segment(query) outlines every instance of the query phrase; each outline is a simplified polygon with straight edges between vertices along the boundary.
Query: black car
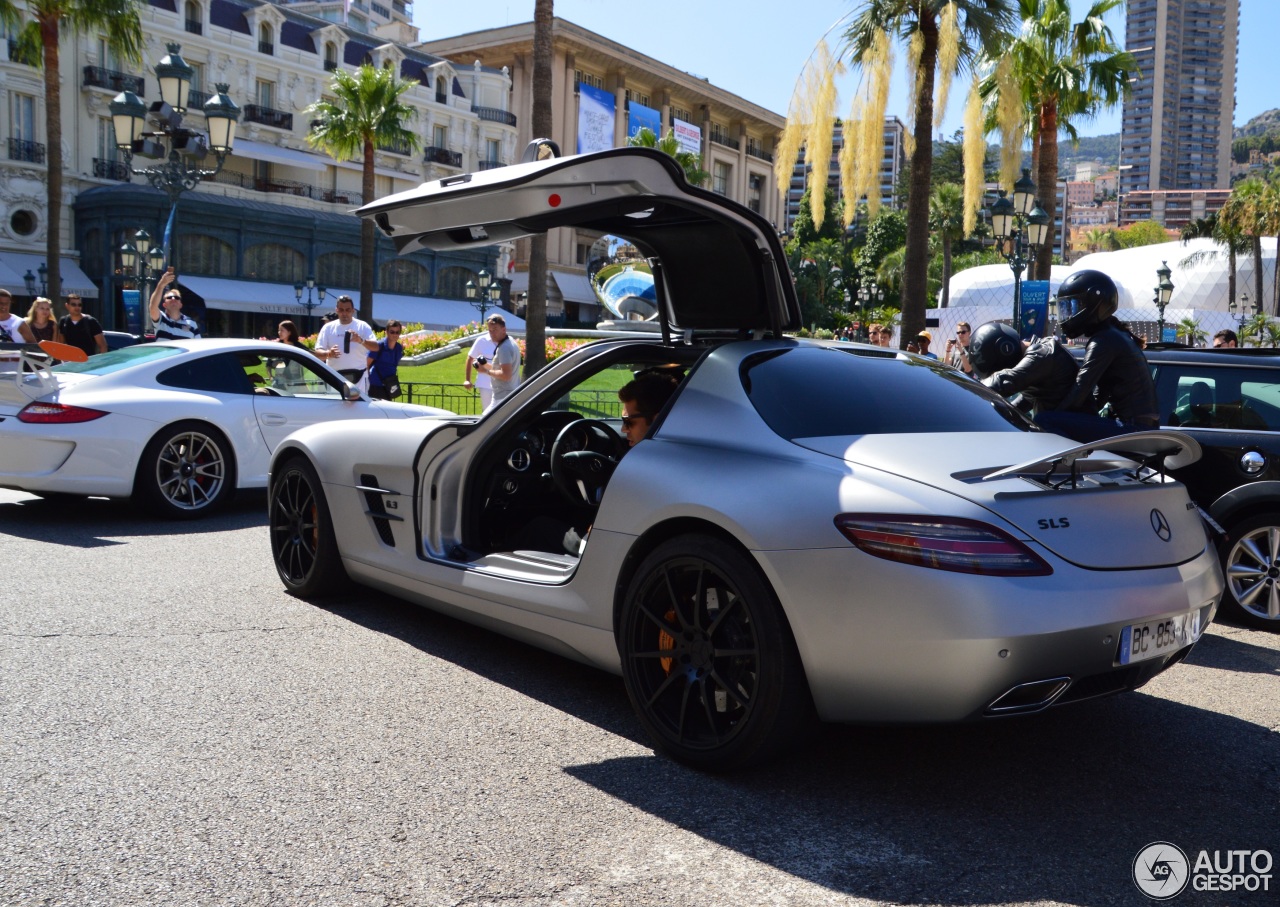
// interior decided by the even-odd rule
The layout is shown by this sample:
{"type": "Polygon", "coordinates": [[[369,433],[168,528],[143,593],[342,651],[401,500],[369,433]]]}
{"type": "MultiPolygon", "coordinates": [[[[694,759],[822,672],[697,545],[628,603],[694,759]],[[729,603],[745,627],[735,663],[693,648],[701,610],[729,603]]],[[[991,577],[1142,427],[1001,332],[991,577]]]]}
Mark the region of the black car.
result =
{"type": "Polygon", "coordinates": [[[1203,456],[1198,462],[1172,473],[1189,488],[1191,496],[1221,529],[1220,551],[1227,587],[1223,605],[1241,621],[1253,627],[1280,631],[1280,349],[1202,349],[1157,345],[1145,351],[1156,385],[1162,425],[1189,433],[1203,446],[1203,456]]]}
{"type": "Polygon", "coordinates": [[[109,352],[110,351],[144,342],[150,338],[135,334],[124,332],[109,330],[103,332],[106,339],[109,352]]]}

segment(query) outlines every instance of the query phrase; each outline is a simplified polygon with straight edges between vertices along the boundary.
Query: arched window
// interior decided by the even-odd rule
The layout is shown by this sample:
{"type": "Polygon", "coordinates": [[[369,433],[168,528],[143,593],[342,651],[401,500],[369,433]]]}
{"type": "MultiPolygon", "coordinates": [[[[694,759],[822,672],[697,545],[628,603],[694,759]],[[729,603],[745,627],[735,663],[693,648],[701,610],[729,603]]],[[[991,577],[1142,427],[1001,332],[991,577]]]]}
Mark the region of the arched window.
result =
{"type": "Polygon", "coordinates": [[[263,243],[247,249],[245,253],[243,272],[245,278],[269,282],[291,284],[304,279],[306,270],[305,256],[300,252],[288,246],[276,243],[263,243]]]}
{"type": "Polygon", "coordinates": [[[451,266],[439,269],[436,292],[441,297],[466,299],[465,287],[467,282],[476,280],[476,273],[464,267],[451,266]]]}
{"type": "Polygon", "coordinates": [[[272,27],[269,23],[262,23],[259,28],[259,32],[258,36],[260,53],[270,55],[274,55],[274,31],[272,27]]]}
{"type": "Polygon", "coordinates": [[[360,260],[358,255],[342,252],[331,252],[319,256],[316,271],[318,283],[327,287],[358,288],[360,279],[360,260]]]}
{"type": "Polygon", "coordinates": [[[203,11],[200,3],[191,0],[187,0],[184,6],[185,29],[188,33],[197,34],[202,34],[202,29],[203,11]]]}
{"type": "Polygon", "coordinates": [[[437,75],[435,83],[435,101],[442,104],[447,102],[448,93],[447,88],[447,81],[443,75],[437,75]]]}
{"type": "Polygon", "coordinates": [[[379,288],[385,292],[409,295],[427,295],[430,291],[430,271],[415,261],[402,258],[395,258],[382,264],[379,274],[379,288]]]}
{"type": "Polygon", "coordinates": [[[336,70],[338,65],[337,50],[336,43],[329,41],[324,44],[324,67],[326,71],[332,71],[336,70]]]}
{"type": "Polygon", "coordinates": [[[231,244],[212,236],[196,234],[180,234],[176,239],[176,264],[180,273],[189,273],[228,277],[236,276],[235,250],[231,244]]]}

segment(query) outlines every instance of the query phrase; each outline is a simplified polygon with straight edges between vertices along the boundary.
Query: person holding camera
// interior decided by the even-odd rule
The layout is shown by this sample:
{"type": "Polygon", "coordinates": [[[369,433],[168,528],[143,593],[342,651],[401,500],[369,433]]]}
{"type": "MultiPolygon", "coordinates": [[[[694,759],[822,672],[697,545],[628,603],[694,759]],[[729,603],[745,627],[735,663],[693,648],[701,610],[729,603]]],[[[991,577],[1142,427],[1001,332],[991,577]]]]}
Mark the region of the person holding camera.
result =
{"type": "Polygon", "coordinates": [[[518,346],[507,334],[505,319],[502,315],[496,314],[488,318],[487,323],[489,338],[493,345],[494,352],[491,357],[481,356],[474,360],[475,369],[479,375],[485,376],[490,380],[492,389],[492,400],[485,407],[482,414],[497,406],[514,392],[520,382],[519,368],[521,360],[521,354],[518,346]]]}
{"type": "Polygon", "coordinates": [[[378,348],[373,329],[366,323],[355,317],[355,306],[351,296],[341,295],[336,302],[337,319],[324,324],[319,331],[315,347],[315,354],[353,384],[365,389],[362,385],[366,367],[367,352],[378,348]]]}
{"type": "Polygon", "coordinates": [[[400,362],[404,355],[404,346],[399,342],[404,329],[402,323],[394,319],[387,322],[385,339],[371,345],[365,344],[369,351],[367,355],[369,382],[369,396],[376,399],[391,400],[397,399],[401,394],[397,370],[400,362]]]}

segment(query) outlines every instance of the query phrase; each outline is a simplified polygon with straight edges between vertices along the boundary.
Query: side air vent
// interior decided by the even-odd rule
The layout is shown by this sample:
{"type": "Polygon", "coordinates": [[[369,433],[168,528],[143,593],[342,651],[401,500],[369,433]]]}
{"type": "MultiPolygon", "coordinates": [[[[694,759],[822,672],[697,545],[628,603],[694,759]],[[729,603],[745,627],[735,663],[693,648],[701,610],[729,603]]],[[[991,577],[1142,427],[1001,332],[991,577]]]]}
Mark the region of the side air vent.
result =
{"type": "Polygon", "coordinates": [[[380,487],[377,477],[370,474],[361,474],[358,489],[364,496],[366,503],[366,513],[372,520],[381,541],[391,547],[395,548],[395,539],[390,525],[392,521],[402,522],[404,518],[387,512],[383,497],[390,495],[399,496],[398,492],[380,487]]]}

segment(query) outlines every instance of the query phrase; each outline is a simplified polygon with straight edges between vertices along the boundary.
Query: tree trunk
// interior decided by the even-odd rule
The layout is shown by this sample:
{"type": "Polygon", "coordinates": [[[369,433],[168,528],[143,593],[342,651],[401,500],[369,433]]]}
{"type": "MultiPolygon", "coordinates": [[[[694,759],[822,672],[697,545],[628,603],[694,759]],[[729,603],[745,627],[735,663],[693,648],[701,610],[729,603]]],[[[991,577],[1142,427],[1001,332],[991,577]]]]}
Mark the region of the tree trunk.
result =
{"type": "Polygon", "coordinates": [[[942,283],[941,308],[949,308],[949,281],[952,270],[952,257],[951,238],[944,229],[942,236],[943,268],[942,283]]]}
{"type": "MultiPolygon", "coordinates": [[[[531,139],[553,138],[552,92],[553,28],[553,0],[535,0],[533,56],[531,139]]],[[[525,371],[526,377],[536,373],[546,364],[547,266],[547,235],[543,233],[532,237],[530,245],[529,278],[526,312],[526,336],[525,371]]]]}
{"type": "Polygon", "coordinates": [[[1265,300],[1263,288],[1264,284],[1264,277],[1262,261],[1261,234],[1251,237],[1252,251],[1254,259],[1255,307],[1255,312],[1260,313],[1265,310],[1265,300]]]}
{"type": "Polygon", "coordinates": [[[900,348],[905,348],[905,338],[914,337],[925,328],[929,230],[929,200],[932,164],[932,129],[938,38],[936,18],[922,15],[920,25],[924,43],[919,66],[923,75],[914,113],[914,131],[915,145],[911,160],[911,171],[906,212],[906,235],[902,287],[902,306],[900,348]]]}
{"type": "Polygon", "coordinates": [[[1058,125],[1057,106],[1055,101],[1049,100],[1042,103],[1039,112],[1037,146],[1037,183],[1038,201],[1049,217],[1049,226],[1045,244],[1040,248],[1028,278],[1047,281],[1050,277],[1053,253],[1055,246],[1055,235],[1056,187],[1058,179],[1058,146],[1057,139],[1058,125]]]}
{"type": "MultiPolygon", "coordinates": [[[[361,218],[361,261],[358,312],[358,318],[372,325],[375,264],[376,234],[372,218],[361,218]]],[[[367,136],[364,141],[362,175],[362,192],[364,204],[369,204],[374,200],[375,186],[375,150],[372,137],[367,136]]]]}
{"type": "Polygon", "coordinates": [[[60,89],[59,25],[57,18],[41,18],[40,23],[44,60],[44,71],[46,127],[47,207],[46,264],[48,268],[47,296],[55,302],[61,297],[61,278],[60,274],[63,170],[60,89]]]}

